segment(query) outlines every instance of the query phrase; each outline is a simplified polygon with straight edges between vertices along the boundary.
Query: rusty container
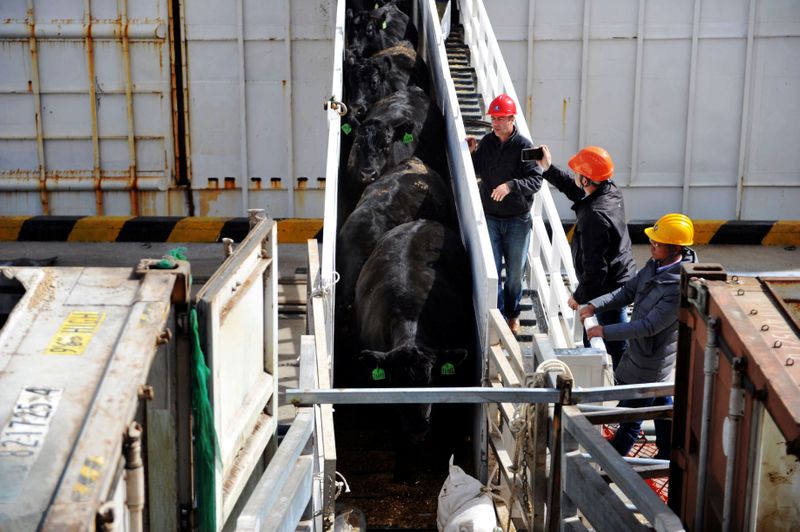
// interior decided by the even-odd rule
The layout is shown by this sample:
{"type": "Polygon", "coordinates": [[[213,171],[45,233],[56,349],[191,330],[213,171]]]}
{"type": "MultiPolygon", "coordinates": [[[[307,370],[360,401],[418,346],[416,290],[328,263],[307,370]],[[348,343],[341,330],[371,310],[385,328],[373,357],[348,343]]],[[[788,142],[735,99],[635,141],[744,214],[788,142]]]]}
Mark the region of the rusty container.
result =
{"type": "Polygon", "coordinates": [[[701,265],[687,267],[682,274],[678,360],[676,365],[673,446],[670,480],[669,505],[683,520],[688,530],[800,530],[800,333],[800,278],[740,277],[726,274],[720,265],[701,265]]]}

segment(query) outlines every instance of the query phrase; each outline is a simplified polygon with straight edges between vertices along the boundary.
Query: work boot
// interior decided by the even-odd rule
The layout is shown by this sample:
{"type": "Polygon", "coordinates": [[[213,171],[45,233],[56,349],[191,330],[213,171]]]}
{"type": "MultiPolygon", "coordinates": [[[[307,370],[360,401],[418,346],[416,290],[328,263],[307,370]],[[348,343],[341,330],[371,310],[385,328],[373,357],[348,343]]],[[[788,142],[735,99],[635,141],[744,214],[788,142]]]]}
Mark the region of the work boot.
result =
{"type": "Polygon", "coordinates": [[[518,317],[516,318],[509,318],[507,319],[507,323],[511,332],[515,335],[519,333],[521,327],[519,318],[518,317]]]}

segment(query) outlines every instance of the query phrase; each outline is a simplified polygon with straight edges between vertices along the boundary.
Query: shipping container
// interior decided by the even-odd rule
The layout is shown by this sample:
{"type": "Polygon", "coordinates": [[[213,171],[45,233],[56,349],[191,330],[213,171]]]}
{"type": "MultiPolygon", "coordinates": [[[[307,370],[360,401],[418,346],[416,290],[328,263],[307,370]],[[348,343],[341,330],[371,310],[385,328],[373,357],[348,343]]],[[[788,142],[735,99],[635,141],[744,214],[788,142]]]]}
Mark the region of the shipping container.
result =
{"type": "Polygon", "coordinates": [[[670,506],[692,530],[797,530],[800,525],[800,393],[800,337],[798,307],[800,284],[799,278],[746,277],[728,276],[719,265],[696,265],[682,273],[683,304],[680,312],[679,347],[676,371],[673,444],[669,493],[670,506]]]}
{"type": "Polygon", "coordinates": [[[273,220],[254,218],[251,232],[192,297],[190,262],[171,257],[144,259],[132,267],[58,266],[0,266],[0,526],[0,530],[163,530],[220,529],[241,507],[252,489],[251,477],[260,475],[277,445],[277,282],[276,225],[273,220]]]}
{"type": "Polygon", "coordinates": [[[326,83],[331,64],[334,0],[320,0],[219,3],[207,1],[160,0],[132,1],[101,0],[53,2],[14,0],[0,3],[0,188],[0,212],[4,215],[244,215],[250,205],[268,209],[272,217],[321,217],[324,191],[324,165],[325,117],[326,83]]]}

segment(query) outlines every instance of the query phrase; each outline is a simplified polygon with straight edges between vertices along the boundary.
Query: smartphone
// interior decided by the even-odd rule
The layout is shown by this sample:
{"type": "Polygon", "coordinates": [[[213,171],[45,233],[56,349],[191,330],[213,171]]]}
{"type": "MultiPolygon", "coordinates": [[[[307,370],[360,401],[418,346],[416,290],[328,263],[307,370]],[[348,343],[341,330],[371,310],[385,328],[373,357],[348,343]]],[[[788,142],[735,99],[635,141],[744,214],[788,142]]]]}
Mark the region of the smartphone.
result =
{"type": "Polygon", "coordinates": [[[544,155],[543,148],[541,147],[536,147],[534,148],[526,148],[521,151],[521,159],[523,162],[532,161],[538,161],[543,159],[544,155]]]}

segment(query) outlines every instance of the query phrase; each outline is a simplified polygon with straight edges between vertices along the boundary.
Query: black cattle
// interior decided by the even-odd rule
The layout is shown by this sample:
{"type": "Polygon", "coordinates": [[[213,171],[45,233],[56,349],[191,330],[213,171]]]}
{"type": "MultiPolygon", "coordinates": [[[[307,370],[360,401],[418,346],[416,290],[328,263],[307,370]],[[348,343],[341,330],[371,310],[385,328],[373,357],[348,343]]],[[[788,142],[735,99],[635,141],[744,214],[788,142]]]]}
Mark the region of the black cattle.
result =
{"type": "MultiPolygon", "coordinates": [[[[354,339],[352,323],[352,305],[356,281],[363,265],[373,250],[377,241],[389,230],[399,225],[419,219],[436,220],[451,227],[455,227],[455,212],[448,184],[438,174],[416,158],[411,158],[390,170],[378,180],[367,187],[354,210],[349,216],[338,232],[336,253],[337,268],[340,278],[336,286],[336,351],[345,353],[356,350],[358,346],[354,339]]],[[[335,372],[336,386],[348,386],[347,377],[352,373],[352,367],[346,363],[348,359],[339,356],[335,372]]]]}
{"type": "Polygon", "coordinates": [[[410,41],[415,47],[417,42],[417,35],[416,28],[407,15],[394,3],[387,3],[369,11],[363,11],[357,12],[348,8],[346,15],[347,19],[346,26],[347,48],[358,57],[367,57],[379,51],[396,45],[405,40],[410,41]]]}
{"type": "Polygon", "coordinates": [[[346,4],[348,9],[351,9],[356,12],[363,11],[368,11],[387,4],[395,4],[405,13],[409,15],[411,14],[411,0],[349,0],[346,4]]]}
{"type": "Polygon", "coordinates": [[[363,119],[370,107],[379,100],[411,85],[421,87],[426,93],[430,85],[426,67],[409,42],[405,41],[397,45],[378,52],[369,58],[357,59],[351,54],[346,54],[346,62],[344,70],[344,78],[346,93],[346,102],[350,113],[354,114],[357,119],[363,119]]]}
{"type": "Polygon", "coordinates": [[[444,121],[438,107],[419,87],[410,87],[397,92],[375,103],[357,130],[347,163],[345,181],[340,190],[346,210],[351,210],[366,186],[377,179],[385,170],[415,155],[440,174],[448,176],[443,142],[444,136],[444,121]]]}
{"type": "MultiPolygon", "coordinates": [[[[364,367],[360,376],[374,386],[408,387],[476,385],[474,356],[474,317],[471,296],[471,279],[467,256],[459,237],[454,231],[435,221],[419,220],[394,227],[380,240],[362,269],[356,285],[354,307],[359,339],[363,348],[359,357],[364,367]]],[[[430,405],[405,405],[398,408],[398,428],[395,478],[401,480],[410,474],[415,454],[431,428],[430,405]]],[[[454,424],[448,431],[452,436],[455,432],[468,430],[469,418],[449,415],[445,419],[454,424]]]]}

